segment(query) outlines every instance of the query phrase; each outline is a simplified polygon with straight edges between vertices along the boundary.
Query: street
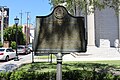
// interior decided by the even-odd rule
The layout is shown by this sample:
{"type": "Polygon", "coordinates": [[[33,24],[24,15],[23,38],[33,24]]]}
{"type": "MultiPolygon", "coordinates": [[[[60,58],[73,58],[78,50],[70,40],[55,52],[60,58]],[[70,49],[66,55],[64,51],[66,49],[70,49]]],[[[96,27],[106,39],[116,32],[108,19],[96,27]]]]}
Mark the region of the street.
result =
{"type": "Polygon", "coordinates": [[[23,63],[23,62],[27,61],[32,62],[32,53],[31,54],[23,55],[18,55],[19,59],[19,61],[14,61],[14,59],[7,61],[9,62],[1,61],[0,62],[0,71],[11,71],[18,67],[19,67],[19,65],[23,63]],[[31,60],[31,61],[30,61],[30,60],[31,60]],[[21,62],[22,62],[22,63],[21,63],[21,62]]]}

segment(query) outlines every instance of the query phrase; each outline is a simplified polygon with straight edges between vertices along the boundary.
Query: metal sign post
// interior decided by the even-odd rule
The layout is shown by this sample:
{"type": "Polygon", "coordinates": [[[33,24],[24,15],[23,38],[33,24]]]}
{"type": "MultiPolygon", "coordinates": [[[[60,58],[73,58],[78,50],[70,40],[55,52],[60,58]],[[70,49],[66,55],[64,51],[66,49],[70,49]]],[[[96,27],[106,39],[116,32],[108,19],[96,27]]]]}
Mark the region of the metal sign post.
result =
{"type": "Polygon", "coordinates": [[[58,53],[56,54],[57,60],[57,69],[56,80],[62,80],[62,53],[58,53]]]}

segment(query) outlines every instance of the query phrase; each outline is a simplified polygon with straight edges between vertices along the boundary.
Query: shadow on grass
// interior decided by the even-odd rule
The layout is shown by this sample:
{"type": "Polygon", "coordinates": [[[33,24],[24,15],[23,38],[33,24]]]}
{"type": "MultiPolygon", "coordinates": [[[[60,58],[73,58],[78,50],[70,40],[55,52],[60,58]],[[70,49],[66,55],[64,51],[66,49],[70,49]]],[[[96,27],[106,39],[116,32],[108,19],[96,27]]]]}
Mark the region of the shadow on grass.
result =
{"type": "MultiPolygon", "coordinates": [[[[63,71],[74,70],[79,70],[90,71],[101,72],[99,73],[106,72],[111,72],[116,70],[116,71],[120,70],[120,66],[111,65],[107,64],[93,63],[71,63],[67,62],[69,63],[63,63],[62,65],[62,69],[63,71]]],[[[43,69],[48,70],[46,69],[51,70],[52,69],[56,70],[56,68],[57,64],[55,63],[41,62],[35,62],[31,64],[26,64],[20,67],[18,70],[23,69],[25,69],[29,71],[30,69],[30,71],[34,70],[38,70],[36,71],[41,70],[45,70],[43,69]]]]}
{"type": "MultiPolygon", "coordinates": [[[[111,65],[107,64],[93,63],[82,63],[76,62],[72,63],[66,62],[68,63],[63,63],[62,66],[62,74],[63,80],[118,80],[119,76],[119,73],[114,73],[116,72],[118,72],[116,71],[120,72],[120,66],[111,65]]],[[[49,79],[52,78],[50,79],[55,80],[56,72],[56,65],[58,64],[54,63],[40,62],[34,62],[36,63],[26,64],[22,66],[18,69],[15,71],[18,71],[29,72],[25,74],[32,73],[41,75],[40,74],[43,76],[44,79],[46,75],[49,79]],[[45,76],[43,75],[46,74],[45,76]]]]}

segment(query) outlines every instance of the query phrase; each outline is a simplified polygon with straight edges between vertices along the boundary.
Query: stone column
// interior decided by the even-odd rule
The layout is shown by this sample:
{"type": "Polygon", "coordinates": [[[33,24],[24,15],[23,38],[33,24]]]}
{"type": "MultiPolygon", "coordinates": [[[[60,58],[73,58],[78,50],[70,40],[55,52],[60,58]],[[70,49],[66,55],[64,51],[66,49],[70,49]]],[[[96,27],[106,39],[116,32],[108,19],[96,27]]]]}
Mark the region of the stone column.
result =
{"type": "Polygon", "coordinates": [[[94,13],[90,13],[92,14],[87,15],[87,22],[88,34],[88,46],[95,46],[95,28],[94,17],[94,13]]]}

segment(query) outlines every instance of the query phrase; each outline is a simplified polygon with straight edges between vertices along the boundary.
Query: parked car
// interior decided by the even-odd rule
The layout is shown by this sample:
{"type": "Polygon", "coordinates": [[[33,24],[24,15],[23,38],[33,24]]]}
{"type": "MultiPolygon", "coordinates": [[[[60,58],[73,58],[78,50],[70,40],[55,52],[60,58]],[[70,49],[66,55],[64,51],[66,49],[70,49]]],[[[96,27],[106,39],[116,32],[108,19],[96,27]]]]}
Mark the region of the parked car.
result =
{"type": "Polygon", "coordinates": [[[17,53],[20,54],[27,54],[31,52],[29,48],[23,45],[18,45],[17,49],[17,53]]]}
{"type": "Polygon", "coordinates": [[[7,72],[6,69],[0,68],[0,72],[7,72]]]}
{"type": "Polygon", "coordinates": [[[9,48],[0,48],[0,60],[10,61],[8,60],[11,59],[12,59],[16,57],[16,53],[13,49],[9,48]]]}
{"type": "Polygon", "coordinates": [[[28,47],[31,51],[31,53],[33,49],[32,48],[32,44],[29,44],[28,47]]]}

